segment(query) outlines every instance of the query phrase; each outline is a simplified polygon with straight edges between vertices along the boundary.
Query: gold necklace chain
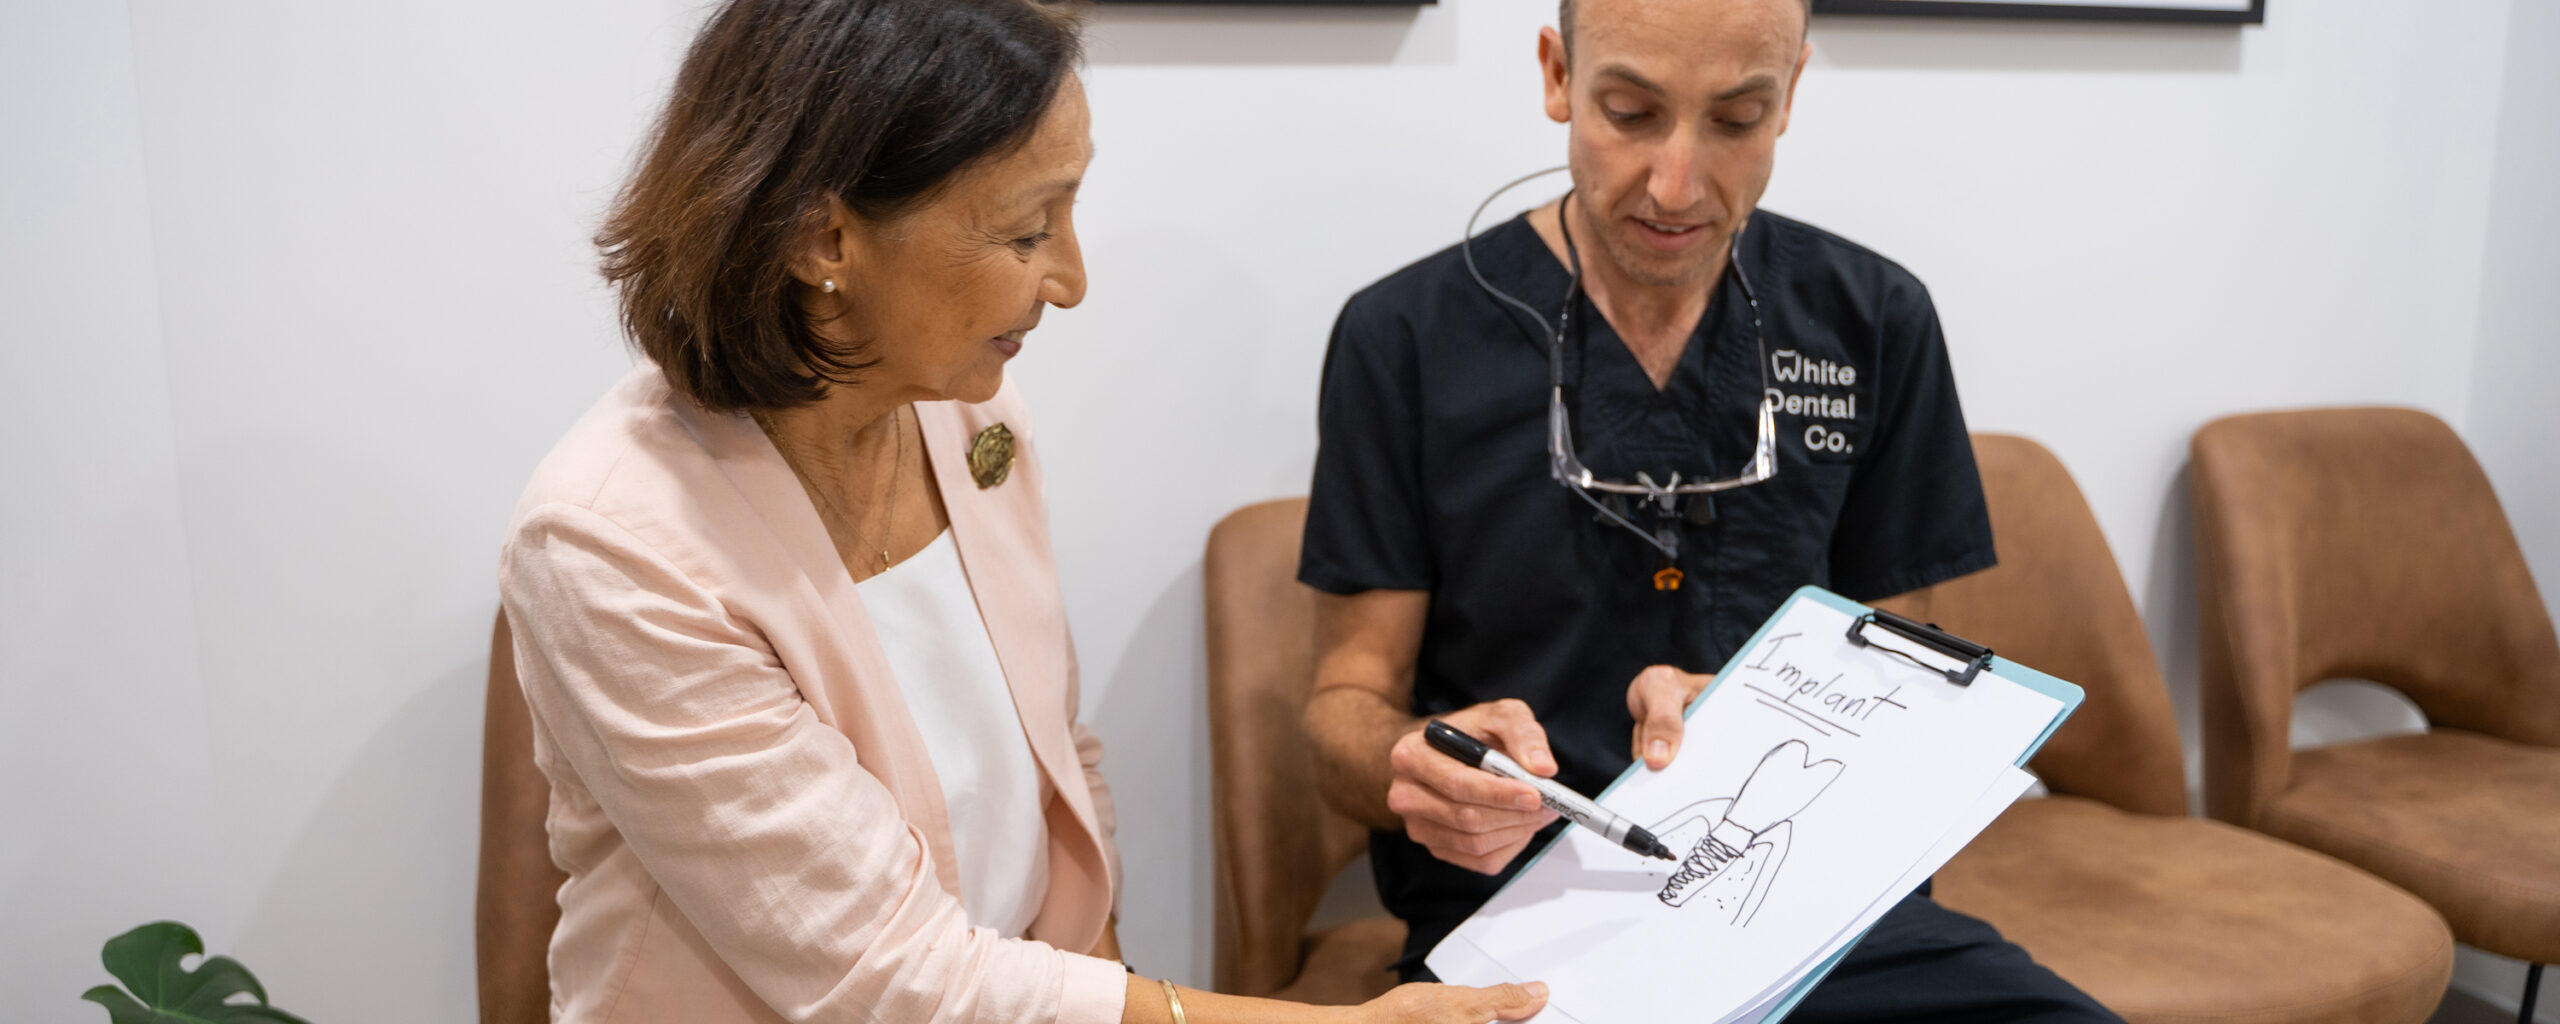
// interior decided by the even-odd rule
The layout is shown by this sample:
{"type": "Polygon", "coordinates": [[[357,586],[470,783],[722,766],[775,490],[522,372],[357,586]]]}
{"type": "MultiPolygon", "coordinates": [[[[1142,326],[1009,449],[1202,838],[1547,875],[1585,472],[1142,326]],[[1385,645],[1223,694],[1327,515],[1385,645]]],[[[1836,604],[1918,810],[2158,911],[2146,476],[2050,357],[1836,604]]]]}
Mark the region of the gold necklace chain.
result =
{"type": "MultiPolygon", "coordinates": [[[[882,518],[887,526],[893,526],[902,484],[905,447],[903,440],[904,425],[903,408],[892,410],[893,430],[893,462],[887,502],[883,506],[882,518]]],[[[890,566],[888,546],[878,542],[877,537],[865,537],[866,541],[878,552],[880,567],[878,571],[885,572],[890,566]]]]}
{"type": "MultiPolygon", "coordinates": [[[[882,518],[889,525],[894,525],[894,515],[902,489],[905,456],[903,407],[891,412],[893,432],[893,461],[886,502],[882,506],[882,518]]],[[[849,512],[841,506],[831,489],[818,486],[815,478],[802,471],[798,465],[786,456],[785,463],[792,466],[795,475],[803,479],[805,489],[815,496],[823,519],[830,517],[848,532],[857,532],[857,524],[849,512]]],[[[890,566],[888,546],[871,534],[857,533],[856,539],[878,556],[879,568],[873,573],[884,572],[890,566]]],[[[777,435],[758,415],[758,424],[770,438],[777,435]]]]}

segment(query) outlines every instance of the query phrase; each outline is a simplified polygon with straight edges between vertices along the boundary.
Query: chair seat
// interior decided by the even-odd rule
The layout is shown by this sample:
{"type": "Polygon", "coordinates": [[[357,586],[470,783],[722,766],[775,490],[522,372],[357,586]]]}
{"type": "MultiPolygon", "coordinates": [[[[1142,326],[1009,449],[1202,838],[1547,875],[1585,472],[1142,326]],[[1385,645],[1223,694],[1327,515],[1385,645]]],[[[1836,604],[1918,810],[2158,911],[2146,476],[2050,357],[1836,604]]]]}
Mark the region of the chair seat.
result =
{"type": "Polygon", "coordinates": [[[1392,988],[1398,982],[1390,967],[1401,955],[1408,930],[1403,922],[1391,917],[1375,917],[1355,921],[1308,935],[1305,940],[1305,954],[1299,978],[1270,994],[1270,998],[1316,1005],[1354,1005],[1368,1001],[1392,988]]]}
{"type": "Polygon", "coordinates": [[[2272,800],[2260,823],[2264,832],[2353,863],[2418,895],[2442,912],[2461,942],[2504,955],[2539,963],[2560,962],[2560,748],[2530,746],[2456,730],[2441,730],[2296,752],[2290,787],[2272,800]]]}
{"type": "Polygon", "coordinates": [[[2412,1024],[2428,1019],[2450,980],[2454,945],[2443,921],[2422,901],[2347,865],[2225,824],[2192,818],[2133,814],[2081,797],[2024,800],[2009,810],[1937,875],[1935,895],[1942,904],[1988,921],[2043,964],[2135,1024],[2178,1022],[2412,1024]]]}

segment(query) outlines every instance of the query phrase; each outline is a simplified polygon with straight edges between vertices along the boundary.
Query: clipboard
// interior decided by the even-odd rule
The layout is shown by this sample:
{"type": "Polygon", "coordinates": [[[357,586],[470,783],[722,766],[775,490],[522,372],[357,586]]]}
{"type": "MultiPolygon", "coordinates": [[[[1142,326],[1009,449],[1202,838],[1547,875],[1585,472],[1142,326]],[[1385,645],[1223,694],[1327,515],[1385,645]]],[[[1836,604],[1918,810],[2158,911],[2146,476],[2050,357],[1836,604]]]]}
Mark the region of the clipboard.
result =
{"type": "MultiPolygon", "coordinates": [[[[2022,769],[2084,701],[2086,692],[2074,684],[1996,656],[1989,648],[1949,633],[1931,624],[1919,623],[1896,614],[1866,606],[1824,589],[1810,585],[1799,588],[1739,651],[1748,652],[1760,644],[1765,634],[1798,601],[1813,601],[1847,613],[1860,625],[1872,625],[1936,652],[1965,660],[1968,666],[1957,685],[1969,685],[1980,672],[1989,672],[2062,702],[2062,711],[2013,763],[2022,769]]],[[[1866,936],[1863,932],[1847,946],[1818,966],[1759,1019],[1763,1024],[1784,1019],[1827,977],[1866,936]]],[[[1738,653],[1719,672],[1709,691],[1730,677],[1744,655],[1738,653]]],[[[1610,785],[1614,790],[1632,774],[1632,769],[1610,785]]],[[[1852,643],[1858,643],[1864,632],[1854,625],[1852,643]]]]}
{"type": "MultiPolygon", "coordinates": [[[[1771,634],[1805,603],[1818,604],[1849,620],[1846,645],[1889,656],[1968,692],[1986,675],[2048,699],[2059,708],[2010,763],[2022,769],[2080,705],[2085,695],[2078,686],[1999,657],[1987,647],[1927,624],[1865,606],[1819,587],[1805,586],[1795,591],[1734,654],[1683,714],[1686,720],[1711,703],[1707,699],[1732,684],[1746,689],[1721,703],[1727,706],[1746,698],[1768,705],[1769,690],[1736,680],[1766,669],[1769,658],[1763,653],[1757,665],[1750,664],[1755,652],[1772,650],[1802,633],[1771,634]]],[[[1771,1022],[1784,1018],[1866,938],[1864,929],[1779,994],[1726,1011],[1738,1022],[1771,1022]],[[1755,1019],[1746,1011],[1766,1007],[1755,1019]]],[[[1538,866],[1567,845],[1569,833],[1538,851],[1479,913],[1489,912],[1532,876],[1538,866]]],[[[1646,769],[1638,761],[1597,794],[1604,803],[1646,769]]],[[[2008,743],[2036,727],[2037,717],[2011,720],[2008,743]]],[[[1780,973],[1774,984],[1796,974],[1792,969],[1780,973]]],[[[1559,870],[1572,872],[1575,862],[1569,858],[1559,870]]],[[[1901,898],[1888,890],[1887,900],[1901,898]]],[[[1844,919],[1844,928],[1857,922],[1844,919]]]]}

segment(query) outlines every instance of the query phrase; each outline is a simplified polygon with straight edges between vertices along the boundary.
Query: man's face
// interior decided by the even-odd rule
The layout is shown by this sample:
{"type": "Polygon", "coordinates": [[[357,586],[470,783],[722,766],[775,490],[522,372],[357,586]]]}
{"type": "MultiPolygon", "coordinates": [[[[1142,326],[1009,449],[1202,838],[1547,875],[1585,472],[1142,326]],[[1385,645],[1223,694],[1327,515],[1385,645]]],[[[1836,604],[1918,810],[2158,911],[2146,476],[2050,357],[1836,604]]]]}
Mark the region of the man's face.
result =
{"type": "Polygon", "coordinates": [[[1552,29],[1540,39],[1546,75],[1546,108],[1550,118],[1569,123],[1569,163],[1581,213],[1571,225],[1579,241],[1596,233],[1602,250],[1634,282],[1655,286],[1704,284],[1765,191],[1773,167],[1775,143],[1786,127],[1796,80],[1808,54],[1802,0],[1578,0],[1571,53],[1552,29]]]}

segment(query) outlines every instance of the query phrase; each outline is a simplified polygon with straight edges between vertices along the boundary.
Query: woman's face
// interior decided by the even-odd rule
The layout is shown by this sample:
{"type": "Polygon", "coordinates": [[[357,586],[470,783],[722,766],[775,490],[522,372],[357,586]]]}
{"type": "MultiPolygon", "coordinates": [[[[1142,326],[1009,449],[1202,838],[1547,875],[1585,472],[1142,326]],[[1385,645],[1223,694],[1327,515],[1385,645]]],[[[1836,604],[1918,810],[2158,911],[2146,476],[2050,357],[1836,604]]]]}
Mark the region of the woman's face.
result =
{"type": "Polygon", "coordinates": [[[820,328],[832,341],[869,346],[864,355],[879,362],[862,377],[862,389],[906,400],[987,401],[1001,386],[1005,364],[1019,352],[1047,306],[1074,307],[1086,293],[1085,271],[1072,221],[1074,198],[1092,153],[1086,97],[1078,79],[1071,74],[1025,143],[1014,151],[967,168],[927,201],[892,220],[872,222],[837,205],[826,231],[797,269],[815,313],[830,320],[820,328]],[[831,278],[838,289],[830,295],[817,286],[831,278]]]}

